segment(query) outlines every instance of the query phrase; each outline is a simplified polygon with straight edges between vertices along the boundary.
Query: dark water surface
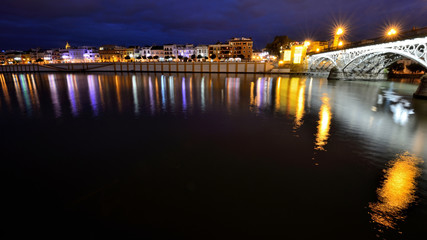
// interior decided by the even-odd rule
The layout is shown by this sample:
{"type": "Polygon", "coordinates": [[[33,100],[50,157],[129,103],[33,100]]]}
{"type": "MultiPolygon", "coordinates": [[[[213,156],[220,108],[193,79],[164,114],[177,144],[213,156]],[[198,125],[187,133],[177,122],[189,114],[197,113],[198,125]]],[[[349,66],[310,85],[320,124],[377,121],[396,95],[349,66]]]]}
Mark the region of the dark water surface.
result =
{"type": "Polygon", "coordinates": [[[0,74],[1,218],[3,223],[0,235],[5,239],[40,238],[49,239],[125,238],[154,239],[244,239],[255,237],[262,239],[422,239],[427,238],[427,101],[411,99],[419,81],[399,80],[383,82],[337,81],[301,76],[171,74],[167,75],[143,74],[0,74]]]}

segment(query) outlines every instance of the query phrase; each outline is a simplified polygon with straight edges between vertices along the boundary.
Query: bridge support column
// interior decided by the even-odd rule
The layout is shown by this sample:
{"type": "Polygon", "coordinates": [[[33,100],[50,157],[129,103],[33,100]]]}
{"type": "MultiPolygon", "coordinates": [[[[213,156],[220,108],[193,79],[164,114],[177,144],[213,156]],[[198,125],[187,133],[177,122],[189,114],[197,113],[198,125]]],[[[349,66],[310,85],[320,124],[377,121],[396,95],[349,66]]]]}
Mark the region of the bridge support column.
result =
{"type": "Polygon", "coordinates": [[[346,75],[345,77],[343,70],[340,69],[336,67],[333,67],[330,72],[328,76],[328,80],[342,80],[346,79],[346,75]]]}
{"type": "Polygon", "coordinates": [[[427,74],[426,74],[422,76],[421,81],[416,91],[413,95],[414,98],[418,98],[427,99],[427,74]]]}
{"type": "Polygon", "coordinates": [[[346,72],[336,67],[335,67],[331,69],[331,70],[328,77],[328,80],[367,80],[380,81],[384,81],[388,79],[387,73],[381,72],[383,73],[354,73],[346,72]]]}

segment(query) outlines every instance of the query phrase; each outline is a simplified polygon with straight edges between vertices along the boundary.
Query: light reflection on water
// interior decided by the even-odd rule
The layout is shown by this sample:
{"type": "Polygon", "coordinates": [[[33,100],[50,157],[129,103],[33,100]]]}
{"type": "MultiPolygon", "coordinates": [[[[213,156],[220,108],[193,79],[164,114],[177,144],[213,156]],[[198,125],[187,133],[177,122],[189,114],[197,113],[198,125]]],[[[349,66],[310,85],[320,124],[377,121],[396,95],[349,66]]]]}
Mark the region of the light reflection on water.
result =
{"type": "Polygon", "coordinates": [[[328,97],[326,93],[322,98],[322,105],[320,109],[319,116],[318,127],[318,131],[316,135],[316,145],[315,149],[318,150],[325,150],[324,146],[327,144],[327,139],[328,141],[332,115],[328,97]]]}
{"type": "MultiPolygon", "coordinates": [[[[309,151],[325,155],[332,146],[333,139],[340,144],[337,148],[347,148],[347,139],[358,138],[363,149],[359,154],[368,160],[369,165],[381,169],[388,160],[383,157],[406,151],[413,153],[427,160],[427,151],[425,144],[427,137],[427,103],[420,100],[414,100],[410,97],[417,87],[413,84],[386,82],[352,82],[328,81],[323,78],[312,78],[294,76],[222,75],[210,75],[190,74],[186,75],[134,74],[117,75],[109,74],[8,74],[0,74],[0,117],[16,114],[25,118],[101,118],[106,115],[123,116],[139,119],[149,116],[169,115],[186,117],[211,113],[227,115],[247,115],[266,118],[273,121],[278,119],[292,128],[291,138],[297,137],[311,144],[309,151]]],[[[403,217],[403,213],[416,199],[417,194],[415,179],[425,168],[415,156],[408,154],[403,154],[391,162],[382,185],[378,190],[378,202],[369,204],[372,220],[384,226],[394,228],[403,217]]],[[[278,133],[284,132],[284,127],[276,129],[278,133]]],[[[425,179],[425,174],[419,178],[425,179]]]]}
{"type": "Polygon", "coordinates": [[[381,186],[377,191],[378,197],[378,202],[369,204],[371,218],[376,223],[388,228],[395,228],[398,221],[401,221],[405,219],[405,210],[416,200],[416,194],[417,178],[420,174],[419,164],[423,161],[414,155],[406,153],[400,155],[394,160],[389,163],[389,168],[385,172],[384,180],[381,186]]]}
{"type": "Polygon", "coordinates": [[[17,113],[27,117],[50,116],[57,118],[71,116],[75,117],[92,115],[94,117],[100,117],[109,113],[139,116],[156,115],[160,113],[181,114],[196,114],[213,110],[226,110],[229,115],[235,112],[250,112],[260,115],[270,114],[292,120],[294,131],[299,130],[307,119],[316,119],[317,125],[315,149],[326,150],[333,120],[338,120],[345,123],[350,134],[359,134],[364,133],[369,142],[388,142],[395,146],[401,145],[408,146],[408,142],[414,142],[413,146],[405,150],[413,150],[415,145],[419,155],[426,152],[420,146],[420,140],[426,137],[425,120],[415,121],[412,99],[409,95],[416,85],[390,82],[330,82],[322,78],[316,79],[303,77],[287,76],[276,77],[239,75],[231,77],[224,75],[160,75],[132,74],[126,75],[98,74],[47,74],[43,75],[25,74],[0,74],[2,111],[17,113]],[[48,91],[49,103],[44,103],[40,110],[40,95],[45,96],[48,91]],[[412,89],[402,94],[410,85],[412,89]],[[418,141],[412,140],[416,134],[418,141]]]}
{"type": "Polygon", "coordinates": [[[9,93],[8,88],[6,84],[4,75],[2,74],[0,74],[0,79],[1,85],[3,96],[7,105],[7,106],[10,111],[11,106],[9,93]]]}

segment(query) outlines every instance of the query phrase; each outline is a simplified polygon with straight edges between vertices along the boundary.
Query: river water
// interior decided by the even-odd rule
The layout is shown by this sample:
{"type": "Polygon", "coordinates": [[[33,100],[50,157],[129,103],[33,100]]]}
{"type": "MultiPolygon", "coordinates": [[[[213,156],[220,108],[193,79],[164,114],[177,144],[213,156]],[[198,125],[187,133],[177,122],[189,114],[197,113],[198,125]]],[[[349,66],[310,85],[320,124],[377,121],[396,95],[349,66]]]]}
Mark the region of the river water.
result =
{"type": "Polygon", "coordinates": [[[86,238],[202,239],[251,238],[274,239],[279,237],[287,239],[423,239],[427,233],[427,101],[411,98],[420,80],[399,79],[382,82],[354,81],[333,81],[309,76],[176,74],[48,74],[0,74],[1,211],[3,229],[0,234],[7,239],[42,236],[47,239],[86,238]]]}

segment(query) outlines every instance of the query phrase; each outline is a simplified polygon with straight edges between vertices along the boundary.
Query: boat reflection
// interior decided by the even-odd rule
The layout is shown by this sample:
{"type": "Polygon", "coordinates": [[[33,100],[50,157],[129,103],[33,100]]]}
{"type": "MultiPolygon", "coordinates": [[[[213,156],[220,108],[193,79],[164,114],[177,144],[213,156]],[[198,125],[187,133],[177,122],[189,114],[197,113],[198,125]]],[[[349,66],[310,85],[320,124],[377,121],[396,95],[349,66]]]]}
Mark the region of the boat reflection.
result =
{"type": "Polygon", "coordinates": [[[399,155],[399,156],[389,164],[390,167],[385,171],[384,180],[380,188],[377,188],[378,202],[369,204],[371,219],[376,223],[387,228],[395,228],[398,221],[405,219],[404,211],[415,201],[416,197],[415,195],[417,182],[415,181],[420,174],[420,168],[417,166],[423,161],[414,155],[407,153],[399,155]]]}

